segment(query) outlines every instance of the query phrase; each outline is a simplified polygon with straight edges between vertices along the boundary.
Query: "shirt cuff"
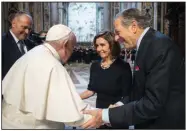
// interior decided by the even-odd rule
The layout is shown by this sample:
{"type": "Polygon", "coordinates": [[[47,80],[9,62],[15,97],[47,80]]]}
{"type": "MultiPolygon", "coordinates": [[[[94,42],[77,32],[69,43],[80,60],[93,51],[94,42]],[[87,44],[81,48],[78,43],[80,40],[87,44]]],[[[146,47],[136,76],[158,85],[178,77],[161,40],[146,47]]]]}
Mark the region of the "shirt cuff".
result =
{"type": "Polygon", "coordinates": [[[102,112],[102,119],[104,123],[110,123],[109,118],[109,109],[103,109],[102,112]]]}
{"type": "Polygon", "coordinates": [[[131,125],[130,127],[129,125],[129,129],[135,129],[134,126],[135,125],[131,125]]]}
{"type": "Polygon", "coordinates": [[[116,105],[120,106],[124,105],[121,101],[117,101],[119,102],[115,103],[116,105]]]}

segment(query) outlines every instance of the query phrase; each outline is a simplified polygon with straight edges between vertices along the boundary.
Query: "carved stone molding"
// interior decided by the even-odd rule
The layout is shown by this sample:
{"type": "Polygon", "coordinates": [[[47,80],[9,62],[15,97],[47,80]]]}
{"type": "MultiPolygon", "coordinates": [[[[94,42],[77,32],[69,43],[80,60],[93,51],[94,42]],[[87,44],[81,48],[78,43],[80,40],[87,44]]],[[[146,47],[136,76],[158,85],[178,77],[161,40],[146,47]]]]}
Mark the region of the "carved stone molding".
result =
{"type": "Polygon", "coordinates": [[[44,2],[44,14],[43,12],[44,18],[44,30],[48,30],[50,27],[50,3],[46,2],[44,2]]]}
{"type": "Polygon", "coordinates": [[[143,2],[142,5],[142,12],[145,12],[143,13],[151,19],[151,23],[150,21],[151,24],[151,27],[155,26],[153,25],[154,11],[154,7],[153,2],[143,2]]]}

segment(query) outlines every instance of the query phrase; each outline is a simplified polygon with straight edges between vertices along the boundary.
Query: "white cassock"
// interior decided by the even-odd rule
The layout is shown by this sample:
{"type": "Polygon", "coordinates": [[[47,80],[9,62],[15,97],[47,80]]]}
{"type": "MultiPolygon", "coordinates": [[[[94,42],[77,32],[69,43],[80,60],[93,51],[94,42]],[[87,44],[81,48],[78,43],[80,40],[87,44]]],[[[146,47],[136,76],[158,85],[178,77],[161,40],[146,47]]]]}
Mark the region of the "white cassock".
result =
{"type": "Polygon", "coordinates": [[[2,128],[5,129],[64,129],[64,123],[73,126],[79,126],[84,123],[88,121],[91,117],[91,115],[84,115],[80,112],[84,109],[88,109],[89,105],[85,104],[81,99],[79,95],[76,91],[75,87],[70,77],[65,68],[61,64],[59,55],[53,47],[46,43],[43,45],[41,45],[33,49],[16,61],[3,80],[2,85],[2,91],[4,98],[2,113],[2,128]]]}

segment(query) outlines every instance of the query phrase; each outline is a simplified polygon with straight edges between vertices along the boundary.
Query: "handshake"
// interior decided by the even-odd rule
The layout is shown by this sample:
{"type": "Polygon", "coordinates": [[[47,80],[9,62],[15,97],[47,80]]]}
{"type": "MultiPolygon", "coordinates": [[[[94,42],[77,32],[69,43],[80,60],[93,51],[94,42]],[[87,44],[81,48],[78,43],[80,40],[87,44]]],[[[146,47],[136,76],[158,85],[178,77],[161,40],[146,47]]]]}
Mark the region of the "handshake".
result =
{"type": "MultiPolygon", "coordinates": [[[[80,126],[85,129],[94,128],[99,128],[100,126],[105,124],[106,125],[111,127],[110,123],[108,123],[104,122],[102,118],[103,110],[103,109],[88,110],[87,109],[83,111],[83,114],[87,114],[88,116],[88,114],[92,116],[92,118],[80,126]]],[[[110,105],[109,108],[113,108],[123,105],[121,104],[115,103],[117,104],[110,105]]]]}

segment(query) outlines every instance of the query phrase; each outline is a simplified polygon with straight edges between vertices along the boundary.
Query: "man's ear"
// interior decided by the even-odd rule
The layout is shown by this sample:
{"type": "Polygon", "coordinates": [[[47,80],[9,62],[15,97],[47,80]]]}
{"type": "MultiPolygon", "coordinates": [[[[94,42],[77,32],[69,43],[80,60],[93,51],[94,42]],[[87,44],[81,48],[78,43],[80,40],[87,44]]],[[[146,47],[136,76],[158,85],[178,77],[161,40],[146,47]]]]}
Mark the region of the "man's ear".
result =
{"type": "Polygon", "coordinates": [[[62,45],[61,48],[66,48],[68,43],[68,40],[64,40],[66,41],[62,41],[64,42],[60,45],[62,45]]]}
{"type": "Polygon", "coordinates": [[[10,23],[13,25],[10,26],[15,27],[16,23],[16,20],[14,20],[10,23]]]}
{"type": "Polygon", "coordinates": [[[68,45],[68,40],[66,40],[64,44],[65,49],[68,45]]]}
{"type": "Polygon", "coordinates": [[[131,28],[132,32],[135,34],[136,34],[138,26],[137,21],[133,20],[132,19],[131,28]]]}

